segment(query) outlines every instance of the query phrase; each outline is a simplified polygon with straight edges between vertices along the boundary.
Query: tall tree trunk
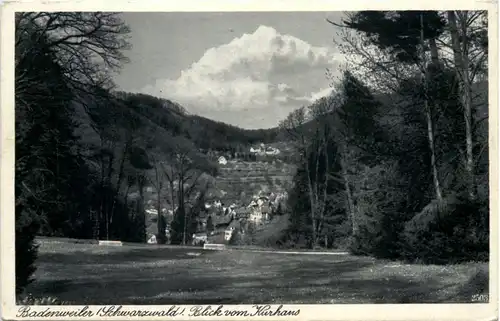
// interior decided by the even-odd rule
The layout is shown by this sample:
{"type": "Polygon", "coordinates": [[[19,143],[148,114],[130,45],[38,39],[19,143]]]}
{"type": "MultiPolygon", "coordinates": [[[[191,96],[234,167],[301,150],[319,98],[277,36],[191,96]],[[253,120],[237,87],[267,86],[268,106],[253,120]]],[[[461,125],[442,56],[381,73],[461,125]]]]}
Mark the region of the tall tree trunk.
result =
{"type": "Polygon", "coordinates": [[[165,228],[164,219],[161,210],[160,190],[158,191],[157,210],[157,221],[158,235],[157,242],[161,244],[165,244],[166,238],[165,228]]]}
{"type": "Polygon", "coordinates": [[[187,236],[187,214],[185,209],[184,190],[184,186],[183,182],[184,178],[181,174],[181,178],[179,181],[179,208],[180,212],[183,216],[183,231],[182,244],[186,246],[187,236]]]}
{"type": "MultiPolygon", "coordinates": [[[[139,199],[137,209],[138,214],[143,216],[144,220],[145,219],[144,202],[144,192],[145,178],[141,175],[139,175],[138,179],[139,195],[139,199]]],[[[142,234],[141,239],[143,239],[145,235],[143,235],[142,234]]]]}
{"type": "Polygon", "coordinates": [[[110,212],[110,223],[112,223],[117,199],[119,194],[123,178],[124,178],[124,167],[129,144],[127,142],[124,147],[123,154],[122,152],[122,157],[119,168],[118,178],[116,188],[116,190],[113,197],[112,204],[110,212]]]}
{"type": "Polygon", "coordinates": [[[157,205],[156,203],[157,211],[157,243],[162,244],[164,244],[166,239],[165,226],[163,216],[161,212],[161,201],[162,183],[158,168],[159,164],[160,163],[156,163],[154,168],[155,170],[155,186],[157,194],[157,205]]]}
{"type": "Polygon", "coordinates": [[[125,192],[124,199],[124,206],[126,210],[128,207],[128,196],[131,186],[130,184],[127,184],[127,188],[125,192]]]}
{"type": "MultiPolygon", "coordinates": [[[[319,203],[320,206],[318,216],[319,214],[318,229],[318,234],[320,234],[323,229],[327,202],[328,188],[328,181],[330,168],[328,150],[328,130],[325,124],[324,140],[321,149],[323,153],[325,165],[324,164],[325,169],[323,182],[322,187],[323,189],[321,195],[322,199],[319,203]]],[[[325,242],[327,236],[325,233],[325,242]]],[[[319,189],[318,192],[319,195],[319,189]]],[[[319,176],[318,179],[319,181],[319,176]]]]}
{"type": "Polygon", "coordinates": [[[351,220],[352,232],[353,237],[357,236],[359,231],[359,226],[356,215],[351,188],[350,187],[350,182],[349,177],[347,171],[347,165],[345,159],[345,150],[341,155],[340,159],[341,163],[341,167],[343,179],[344,187],[346,193],[348,209],[348,212],[351,220]]]}
{"type": "Polygon", "coordinates": [[[109,234],[110,222],[110,211],[112,206],[111,205],[113,201],[109,197],[114,198],[114,194],[112,190],[112,177],[113,173],[114,153],[114,148],[113,148],[109,157],[108,162],[108,171],[106,179],[106,187],[107,187],[104,194],[106,202],[104,206],[105,216],[106,241],[107,240],[109,240],[110,232],[109,234]]]}
{"type": "Polygon", "coordinates": [[[425,48],[423,14],[420,15],[421,31],[421,39],[422,55],[422,81],[424,93],[424,110],[426,117],[428,138],[429,146],[431,154],[431,168],[433,176],[433,181],[435,192],[436,198],[438,201],[442,201],[442,194],[438,171],[436,161],[434,126],[432,115],[429,103],[428,89],[427,78],[427,67],[424,46],[425,48]]]}
{"type": "Polygon", "coordinates": [[[313,187],[311,173],[309,167],[309,163],[307,157],[306,158],[306,164],[305,162],[306,171],[308,186],[308,190],[310,205],[310,213],[312,224],[311,229],[312,227],[312,241],[311,246],[314,248],[316,240],[316,206],[315,202],[314,189],[313,187]]]}
{"type": "Polygon", "coordinates": [[[474,171],[473,141],[472,136],[472,89],[469,72],[469,58],[468,56],[467,41],[463,41],[463,47],[460,46],[460,37],[465,38],[467,31],[467,21],[461,21],[462,36],[459,32],[456,19],[456,15],[454,11],[448,11],[448,18],[454,58],[461,96],[461,100],[464,111],[464,116],[466,136],[466,157],[465,168],[467,173],[469,186],[469,199],[474,200],[476,196],[475,178],[474,171]]]}
{"type": "Polygon", "coordinates": [[[429,41],[429,45],[431,56],[431,61],[435,66],[439,66],[440,64],[438,50],[435,38],[430,38],[429,41]]]}

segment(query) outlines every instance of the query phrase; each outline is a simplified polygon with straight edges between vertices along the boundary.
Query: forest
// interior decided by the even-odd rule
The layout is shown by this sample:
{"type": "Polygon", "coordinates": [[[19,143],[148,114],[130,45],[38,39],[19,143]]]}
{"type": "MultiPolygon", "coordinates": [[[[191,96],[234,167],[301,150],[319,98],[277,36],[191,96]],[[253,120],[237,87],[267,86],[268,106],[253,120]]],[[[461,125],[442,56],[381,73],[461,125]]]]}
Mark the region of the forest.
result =
{"type": "Polygon", "coordinates": [[[487,62],[488,49],[486,12],[424,12],[410,11],[394,12],[367,11],[346,14],[341,24],[330,22],[341,28],[340,50],[349,58],[342,79],[333,83],[335,95],[318,100],[315,104],[292,112],[281,124],[297,151],[299,167],[290,199],[291,225],[282,242],[286,244],[300,244],[306,247],[333,246],[340,241],[356,254],[429,263],[447,263],[471,260],[487,260],[489,243],[488,99],[487,62]]]}
{"type": "MultiPolygon", "coordinates": [[[[449,263],[470,260],[488,260],[489,250],[488,77],[487,11],[363,11],[346,13],[341,24],[318,20],[340,30],[342,41],[335,45],[348,58],[340,79],[331,78],[333,94],[294,111],[276,129],[248,130],[190,114],[180,105],[167,99],[118,91],[113,84],[112,73],[126,63],[130,29],[116,12],[35,12],[17,13],[15,37],[15,105],[16,155],[15,178],[16,256],[16,288],[19,293],[31,282],[36,266],[36,236],[57,236],[74,238],[115,239],[131,242],[145,242],[144,190],[151,185],[175,210],[172,234],[175,244],[185,244],[190,221],[204,203],[210,176],[217,177],[217,166],[206,154],[207,150],[230,152],[247,150],[251,144],[284,141],[294,149],[293,162],[298,166],[287,207],[290,223],[279,242],[279,246],[311,248],[343,246],[355,254],[428,263],[449,263]]],[[[158,219],[158,240],[164,237],[165,221],[158,219]]]]}

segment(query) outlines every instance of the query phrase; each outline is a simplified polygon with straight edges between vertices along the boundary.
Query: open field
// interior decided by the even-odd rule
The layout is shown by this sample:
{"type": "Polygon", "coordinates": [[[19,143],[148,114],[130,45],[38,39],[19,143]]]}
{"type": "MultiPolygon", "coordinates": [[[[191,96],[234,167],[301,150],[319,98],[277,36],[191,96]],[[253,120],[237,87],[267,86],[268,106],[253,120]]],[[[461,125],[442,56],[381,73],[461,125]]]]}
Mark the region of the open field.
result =
{"type": "Polygon", "coordinates": [[[471,297],[485,290],[473,277],[480,270],[487,270],[487,263],[474,263],[446,266],[403,264],[365,257],[357,257],[339,253],[334,255],[261,252],[237,249],[222,251],[204,251],[200,248],[161,246],[128,245],[121,247],[108,247],[91,244],[41,241],[36,280],[27,291],[37,297],[53,296],[69,304],[199,304],[306,303],[400,303],[471,302],[471,297]]]}

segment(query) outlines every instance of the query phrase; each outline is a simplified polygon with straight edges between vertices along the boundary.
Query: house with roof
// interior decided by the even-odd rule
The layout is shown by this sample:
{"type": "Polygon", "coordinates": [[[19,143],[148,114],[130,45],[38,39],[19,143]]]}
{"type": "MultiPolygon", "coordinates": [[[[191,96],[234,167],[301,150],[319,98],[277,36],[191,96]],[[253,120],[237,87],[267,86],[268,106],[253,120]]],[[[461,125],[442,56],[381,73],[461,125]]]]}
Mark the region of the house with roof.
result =
{"type": "Polygon", "coordinates": [[[249,217],[251,212],[248,208],[242,207],[241,207],[235,210],[235,217],[238,219],[244,218],[248,218],[249,217]]]}
{"type": "Polygon", "coordinates": [[[276,148],[274,148],[270,146],[265,149],[265,154],[268,155],[276,155],[280,154],[280,150],[276,148]]]}
{"type": "Polygon", "coordinates": [[[269,198],[265,196],[261,196],[256,200],[256,204],[259,206],[263,206],[264,204],[269,203],[269,198]]]}
{"type": "Polygon", "coordinates": [[[261,206],[253,207],[251,213],[250,211],[249,220],[250,221],[256,224],[261,224],[270,219],[271,209],[271,207],[267,204],[265,204],[261,206]]]}

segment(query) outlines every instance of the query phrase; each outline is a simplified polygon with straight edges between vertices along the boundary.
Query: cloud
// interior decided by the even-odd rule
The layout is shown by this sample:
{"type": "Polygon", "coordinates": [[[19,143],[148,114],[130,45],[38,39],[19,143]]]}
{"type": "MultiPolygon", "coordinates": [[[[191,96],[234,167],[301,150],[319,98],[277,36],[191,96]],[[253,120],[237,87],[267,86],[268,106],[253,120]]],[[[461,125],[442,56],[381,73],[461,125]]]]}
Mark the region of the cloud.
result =
{"type": "Polygon", "coordinates": [[[191,112],[225,121],[230,121],[235,125],[250,128],[273,127],[293,109],[309,103],[320,95],[328,92],[322,89],[328,87],[328,81],[325,76],[326,67],[335,70],[341,60],[340,55],[331,48],[313,46],[306,42],[293,36],[280,34],[273,27],[261,26],[253,33],[243,35],[226,44],[208,49],[200,59],[181,73],[178,79],[160,79],[154,84],[143,89],[144,92],[175,100],[184,105],[191,112]],[[269,115],[262,119],[263,112],[269,115]]]}

